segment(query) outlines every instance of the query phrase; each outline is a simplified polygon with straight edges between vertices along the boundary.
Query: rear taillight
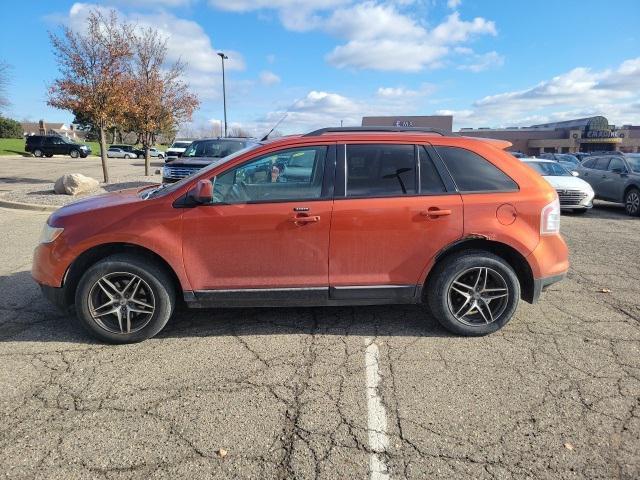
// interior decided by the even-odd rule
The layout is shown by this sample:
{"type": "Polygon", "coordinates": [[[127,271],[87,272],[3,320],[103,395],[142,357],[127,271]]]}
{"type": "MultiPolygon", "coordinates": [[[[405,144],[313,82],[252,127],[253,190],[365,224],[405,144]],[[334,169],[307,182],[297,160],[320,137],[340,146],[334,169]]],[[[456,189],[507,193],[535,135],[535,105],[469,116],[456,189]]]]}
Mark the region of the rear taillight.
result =
{"type": "Polygon", "coordinates": [[[540,231],[541,235],[549,235],[558,234],[560,229],[560,205],[557,196],[553,201],[544,207],[541,212],[540,227],[540,231]]]}

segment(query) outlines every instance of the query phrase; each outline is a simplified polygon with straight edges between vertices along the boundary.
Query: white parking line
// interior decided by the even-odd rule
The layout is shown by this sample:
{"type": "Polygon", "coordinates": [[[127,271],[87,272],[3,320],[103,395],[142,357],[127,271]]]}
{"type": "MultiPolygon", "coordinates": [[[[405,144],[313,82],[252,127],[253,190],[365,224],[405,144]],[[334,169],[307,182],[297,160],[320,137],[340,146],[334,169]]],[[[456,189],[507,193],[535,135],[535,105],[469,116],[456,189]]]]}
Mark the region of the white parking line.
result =
{"type": "Polygon", "coordinates": [[[386,432],[387,427],[386,412],[378,391],[378,386],[380,381],[379,366],[379,352],[378,345],[369,338],[365,339],[366,349],[365,356],[366,378],[366,386],[368,417],[368,438],[369,446],[372,451],[369,463],[370,480],[389,480],[390,476],[388,471],[388,467],[380,455],[387,450],[389,443],[389,439],[386,432]]]}

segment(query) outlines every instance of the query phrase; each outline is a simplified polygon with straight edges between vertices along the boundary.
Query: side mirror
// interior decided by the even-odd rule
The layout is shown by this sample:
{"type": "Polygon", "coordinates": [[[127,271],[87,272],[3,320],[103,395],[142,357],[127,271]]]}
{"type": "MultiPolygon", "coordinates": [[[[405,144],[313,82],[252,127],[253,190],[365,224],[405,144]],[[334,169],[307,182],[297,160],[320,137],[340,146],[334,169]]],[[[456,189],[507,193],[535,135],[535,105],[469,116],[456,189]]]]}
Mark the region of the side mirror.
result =
{"type": "Polygon", "coordinates": [[[208,204],[213,202],[213,185],[211,181],[207,180],[200,180],[192,190],[190,191],[188,196],[197,204],[208,204]]]}
{"type": "Polygon", "coordinates": [[[579,172],[578,172],[574,170],[573,170],[569,173],[575,177],[578,177],[579,176],[579,172]]]}

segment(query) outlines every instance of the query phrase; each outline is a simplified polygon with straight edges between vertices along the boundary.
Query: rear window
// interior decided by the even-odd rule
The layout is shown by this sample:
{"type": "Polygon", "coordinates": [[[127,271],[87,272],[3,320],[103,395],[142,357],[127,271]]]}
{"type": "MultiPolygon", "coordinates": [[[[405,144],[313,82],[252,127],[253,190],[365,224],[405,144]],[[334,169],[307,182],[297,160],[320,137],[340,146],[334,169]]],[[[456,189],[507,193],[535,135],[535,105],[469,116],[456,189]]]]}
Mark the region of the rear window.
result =
{"type": "Polygon", "coordinates": [[[466,149],[456,147],[438,146],[436,150],[446,165],[454,180],[459,191],[473,192],[488,191],[512,191],[518,189],[518,185],[510,178],[499,169],[478,154],[466,149]]]}
{"type": "Polygon", "coordinates": [[[377,197],[411,195],[416,195],[416,167],[414,145],[347,145],[346,150],[347,172],[346,193],[347,197],[377,197]]]}

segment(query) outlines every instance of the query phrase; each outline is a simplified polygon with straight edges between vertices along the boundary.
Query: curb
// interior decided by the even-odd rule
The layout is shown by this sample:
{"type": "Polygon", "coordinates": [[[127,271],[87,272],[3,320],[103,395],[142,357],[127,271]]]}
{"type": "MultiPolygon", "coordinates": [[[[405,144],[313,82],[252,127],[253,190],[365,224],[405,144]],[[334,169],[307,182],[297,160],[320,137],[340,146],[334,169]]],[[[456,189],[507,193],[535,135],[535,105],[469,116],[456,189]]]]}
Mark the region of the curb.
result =
{"type": "Polygon", "coordinates": [[[61,206],[54,206],[35,204],[26,203],[9,201],[4,199],[0,198],[0,207],[12,209],[25,210],[47,212],[53,212],[57,210],[61,206]]]}

